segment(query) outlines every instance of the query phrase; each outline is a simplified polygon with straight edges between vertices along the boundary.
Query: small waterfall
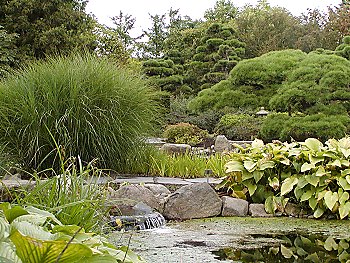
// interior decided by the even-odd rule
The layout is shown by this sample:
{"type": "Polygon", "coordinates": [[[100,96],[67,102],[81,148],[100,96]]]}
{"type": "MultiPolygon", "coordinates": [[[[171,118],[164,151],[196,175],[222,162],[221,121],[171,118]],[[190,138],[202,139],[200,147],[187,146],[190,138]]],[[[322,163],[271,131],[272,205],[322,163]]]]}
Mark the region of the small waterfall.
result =
{"type": "Polygon", "coordinates": [[[118,230],[124,229],[125,230],[144,230],[158,228],[164,225],[165,221],[164,216],[157,212],[154,212],[149,214],[144,215],[126,216],[111,216],[111,219],[109,223],[110,225],[118,230]]]}

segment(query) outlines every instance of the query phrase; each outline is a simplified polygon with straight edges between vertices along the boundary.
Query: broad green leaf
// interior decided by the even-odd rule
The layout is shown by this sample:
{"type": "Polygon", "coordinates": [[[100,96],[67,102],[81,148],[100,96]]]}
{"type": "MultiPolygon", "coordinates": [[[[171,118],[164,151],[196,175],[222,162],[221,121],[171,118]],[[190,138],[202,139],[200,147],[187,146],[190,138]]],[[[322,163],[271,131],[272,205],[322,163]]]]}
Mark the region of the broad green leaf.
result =
{"type": "Polygon", "coordinates": [[[10,223],[15,219],[20,216],[28,214],[28,212],[26,210],[19,206],[15,206],[9,209],[4,211],[4,213],[6,218],[10,223]]]}
{"type": "Polygon", "coordinates": [[[315,263],[321,262],[320,261],[320,260],[316,252],[315,252],[311,254],[305,258],[306,262],[307,260],[315,263]]]}
{"type": "Polygon", "coordinates": [[[28,222],[32,224],[39,225],[44,225],[47,219],[47,217],[39,215],[29,214],[27,215],[23,215],[13,220],[13,223],[18,222],[24,222],[24,221],[28,222]]]}
{"type": "Polygon", "coordinates": [[[315,174],[316,176],[320,177],[327,174],[327,173],[324,168],[323,166],[320,166],[317,170],[315,174]]]}
{"type": "Polygon", "coordinates": [[[348,249],[350,247],[348,242],[347,242],[343,239],[340,240],[338,245],[344,249],[348,249]]]}
{"type": "Polygon", "coordinates": [[[309,205],[312,210],[314,210],[316,207],[318,203],[317,199],[313,196],[312,195],[309,199],[309,205]]]}
{"type": "Polygon", "coordinates": [[[345,169],[341,171],[341,175],[344,175],[342,176],[346,175],[350,175],[350,169],[345,169]]]}
{"type": "Polygon", "coordinates": [[[345,177],[348,183],[350,184],[350,175],[348,175],[345,177]]]}
{"type": "Polygon", "coordinates": [[[300,177],[298,180],[298,187],[300,188],[304,188],[308,183],[304,177],[300,177]]]}
{"type": "Polygon", "coordinates": [[[346,159],[347,158],[350,156],[350,149],[346,149],[342,148],[340,149],[346,159]]]}
{"type": "Polygon", "coordinates": [[[331,211],[338,200],[338,193],[336,192],[333,193],[332,191],[327,191],[327,192],[324,197],[324,200],[327,207],[328,207],[331,211]]]}
{"type": "Polygon", "coordinates": [[[327,190],[322,190],[324,191],[318,192],[317,196],[317,200],[319,201],[322,200],[327,192],[327,190]]]}
{"type": "Polygon", "coordinates": [[[8,237],[10,232],[10,226],[6,219],[2,217],[0,217],[0,241],[8,237]]]}
{"type": "Polygon", "coordinates": [[[244,170],[244,166],[243,166],[242,162],[234,160],[232,160],[227,163],[226,163],[225,167],[226,169],[226,173],[234,172],[235,171],[242,172],[244,170]]]}
{"type": "Polygon", "coordinates": [[[254,178],[256,183],[258,183],[263,176],[264,174],[264,172],[260,171],[254,171],[253,174],[254,178]]]}
{"type": "Polygon", "coordinates": [[[346,252],[348,251],[345,250],[339,255],[338,260],[339,258],[339,262],[344,262],[349,263],[350,258],[350,254],[346,252]]]}
{"type": "Polygon", "coordinates": [[[298,178],[294,177],[290,177],[290,178],[285,179],[282,184],[281,189],[281,194],[282,196],[290,192],[293,188],[298,182],[298,178]]]}
{"type": "Polygon", "coordinates": [[[11,225],[12,226],[16,229],[23,235],[42,240],[54,240],[58,238],[58,234],[52,234],[44,229],[43,227],[36,225],[26,221],[18,222],[14,221],[11,225]]]}
{"type": "Polygon", "coordinates": [[[324,212],[324,209],[320,207],[318,207],[314,212],[314,214],[313,214],[315,218],[318,218],[322,216],[324,212]]]}
{"type": "Polygon", "coordinates": [[[277,206],[276,201],[274,196],[268,196],[270,197],[266,198],[265,203],[265,208],[266,212],[270,214],[274,214],[275,210],[276,212],[277,206]]]}
{"type": "Polygon", "coordinates": [[[323,146],[321,142],[318,140],[314,138],[309,138],[307,139],[306,139],[304,144],[311,150],[316,152],[320,151],[322,146],[323,146]]]}
{"type": "Polygon", "coordinates": [[[341,161],[338,159],[334,160],[334,161],[327,164],[327,166],[340,167],[342,167],[341,161]]]}
{"type": "Polygon", "coordinates": [[[302,195],[300,199],[301,202],[309,200],[314,193],[314,191],[310,190],[307,191],[303,194],[302,195]]]}
{"type": "Polygon", "coordinates": [[[10,244],[9,242],[0,242],[0,262],[3,263],[7,262],[12,263],[22,263],[21,259],[18,257],[15,251],[15,246],[10,244]]]}
{"type": "Polygon", "coordinates": [[[256,139],[252,142],[251,147],[254,148],[259,149],[263,147],[264,147],[264,142],[262,140],[256,139]]]}
{"type": "Polygon", "coordinates": [[[43,210],[40,209],[32,206],[27,206],[25,210],[31,214],[37,214],[43,216],[44,216],[50,219],[58,225],[62,225],[62,223],[51,213],[47,211],[43,210]]]}
{"type": "Polygon", "coordinates": [[[330,158],[334,160],[338,158],[339,158],[335,153],[331,151],[328,151],[322,154],[324,155],[322,156],[330,158]]]}
{"type": "Polygon", "coordinates": [[[304,190],[300,188],[297,186],[296,186],[294,190],[294,194],[297,199],[300,199],[303,194],[304,194],[304,190]]]}
{"type": "Polygon", "coordinates": [[[309,184],[310,184],[316,187],[318,184],[320,180],[320,177],[318,177],[314,174],[307,174],[305,177],[305,178],[309,184]]]}
{"type": "Polygon", "coordinates": [[[315,164],[305,163],[301,166],[301,171],[302,173],[310,170],[315,168],[315,164]]]}
{"type": "Polygon", "coordinates": [[[282,158],[284,159],[280,160],[280,164],[281,163],[287,166],[290,166],[290,162],[291,163],[289,159],[287,158],[282,158]]]}
{"type": "Polygon", "coordinates": [[[338,248],[338,246],[333,237],[330,236],[325,240],[324,247],[327,251],[337,250],[338,248]]]}
{"type": "Polygon", "coordinates": [[[348,190],[350,190],[350,185],[346,179],[346,178],[341,177],[339,178],[338,179],[338,183],[343,189],[347,191],[348,190]]]}
{"type": "Polygon", "coordinates": [[[252,178],[253,178],[253,173],[247,172],[248,171],[243,171],[242,176],[242,181],[248,180],[252,178]]]}
{"type": "Polygon", "coordinates": [[[237,198],[241,199],[246,200],[247,197],[246,196],[244,192],[242,191],[233,191],[231,195],[233,195],[231,196],[237,198]]]}
{"type": "Polygon", "coordinates": [[[308,255],[309,253],[306,252],[303,248],[299,247],[297,247],[296,251],[299,256],[303,257],[308,255]]]}
{"type": "Polygon", "coordinates": [[[349,160],[343,160],[345,159],[341,160],[341,164],[343,168],[343,165],[345,167],[349,167],[350,165],[350,164],[349,160]]]}
{"type": "Polygon", "coordinates": [[[340,220],[341,219],[342,219],[349,215],[350,211],[350,202],[347,202],[343,204],[340,204],[339,209],[340,220]]]}
{"type": "Polygon", "coordinates": [[[52,230],[52,233],[57,233],[59,232],[64,233],[68,235],[73,235],[77,233],[79,231],[80,233],[84,233],[84,229],[76,225],[57,225],[59,226],[55,226],[52,230]]]}
{"type": "Polygon", "coordinates": [[[311,153],[308,155],[310,163],[312,164],[316,164],[320,162],[324,161],[324,157],[322,156],[313,156],[311,153]]]}
{"type": "Polygon", "coordinates": [[[245,160],[247,161],[244,161],[243,165],[246,170],[251,173],[252,172],[255,170],[256,170],[257,163],[249,160],[245,160]]]}
{"type": "Polygon", "coordinates": [[[21,235],[19,231],[14,230],[10,237],[11,241],[15,244],[16,248],[17,254],[25,263],[36,263],[40,262],[51,263],[55,263],[58,257],[65,248],[66,248],[59,261],[61,263],[69,263],[78,261],[83,262],[85,257],[87,258],[92,256],[92,250],[86,246],[82,244],[72,243],[66,247],[67,242],[63,241],[44,241],[21,235]]]}
{"type": "Polygon", "coordinates": [[[274,168],[275,164],[275,162],[271,161],[267,161],[262,163],[261,163],[259,167],[260,170],[262,171],[266,169],[269,169],[274,168]]]}
{"type": "Polygon", "coordinates": [[[271,180],[270,176],[268,179],[269,183],[270,186],[276,191],[279,187],[280,184],[278,179],[277,177],[273,177],[271,180]]]}
{"type": "Polygon", "coordinates": [[[339,147],[346,149],[350,149],[350,137],[343,137],[345,138],[341,138],[339,141],[339,147]]]}
{"type": "Polygon", "coordinates": [[[252,182],[245,182],[243,183],[248,189],[250,197],[251,195],[252,197],[255,192],[257,188],[257,185],[255,184],[250,183],[252,182]]]}
{"type": "Polygon", "coordinates": [[[339,197],[339,202],[340,204],[344,204],[345,202],[349,200],[349,193],[347,192],[343,192],[340,196],[339,193],[337,194],[341,197],[339,197]]]}
{"type": "Polygon", "coordinates": [[[281,245],[281,253],[284,257],[285,258],[290,258],[294,255],[293,251],[289,248],[285,247],[282,243],[281,245]]]}

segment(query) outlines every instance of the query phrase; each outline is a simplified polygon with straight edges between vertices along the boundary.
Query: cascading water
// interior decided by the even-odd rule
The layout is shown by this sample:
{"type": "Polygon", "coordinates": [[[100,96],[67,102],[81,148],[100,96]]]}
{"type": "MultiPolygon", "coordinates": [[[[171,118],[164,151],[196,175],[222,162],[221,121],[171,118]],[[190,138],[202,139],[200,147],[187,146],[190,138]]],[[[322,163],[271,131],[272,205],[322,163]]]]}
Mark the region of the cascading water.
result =
{"type": "Polygon", "coordinates": [[[144,215],[126,216],[111,216],[111,220],[110,220],[109,224],[117,230],[122,230],[120,229],[129,230],[144,230],[158,228],[164,225],[165,221],[164,216],[157,212],[154,212],[149,214],[144,215]]]}

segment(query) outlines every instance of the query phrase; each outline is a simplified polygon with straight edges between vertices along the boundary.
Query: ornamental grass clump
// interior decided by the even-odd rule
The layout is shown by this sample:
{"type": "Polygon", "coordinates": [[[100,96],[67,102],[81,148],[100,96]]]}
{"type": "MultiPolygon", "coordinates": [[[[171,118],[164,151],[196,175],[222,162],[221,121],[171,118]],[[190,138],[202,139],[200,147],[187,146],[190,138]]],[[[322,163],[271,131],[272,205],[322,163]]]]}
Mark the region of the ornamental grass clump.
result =
{"type": "Polygon", "coordinates": [[[59,167],[59,159],[54,140],[59,144],[59,150],[64,159],[73,156],[79,156],[84,161],[89,161],[97,157],[101,168],[107,167],[119,170],[127,162],[127,158],[135,152],[139,154],[138,150],[142,137],[148,134],[154,126],[157,106],[153,99],[154,93],[141,77],[124,68],[118,67],[104,59],[88,54],[48,59],[46,62],[36,62],[0,83],[0,143],[6,144],[6,151],[17,158],[18,162],[26,168],[39,169],[50,167],[54,164],[59,167]]]}

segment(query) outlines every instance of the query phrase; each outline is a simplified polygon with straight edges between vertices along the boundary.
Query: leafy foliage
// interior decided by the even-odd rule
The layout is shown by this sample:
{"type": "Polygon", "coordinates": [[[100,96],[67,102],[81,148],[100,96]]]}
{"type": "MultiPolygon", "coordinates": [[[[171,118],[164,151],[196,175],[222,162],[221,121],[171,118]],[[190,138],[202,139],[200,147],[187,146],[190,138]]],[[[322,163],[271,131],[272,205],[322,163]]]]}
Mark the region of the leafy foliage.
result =
{"type": "Polygon", "coordinates": [[[300,143],[295,142],[291,143],[265,144],[261,140],[256,140],[246,149],[241,148],[239,153],[231,153],[231,159],[226,165],[227,175],[219,187],[226,187],[233,196],[240,198],[250,198],[256,202],[265,202],[265,210],[272,214],[277,210],[282,211],[289,200],[299,201],[308,206],[313,212],[316,219],[327,213],[336,213],[340,219],[346,218],[350,212],[349,192],[350,188],[350,164],[349,160],[350,152],[350,138],[346,137],[339,140],[331,139],[323,145],[318,139],[310,138],[300,143]]]}
{"type": "Polygon", "coordinates": [[[257,137],[260,127],[262,120],[261,118],[257,118],[253,116],[246,114],[227,114],[222,116],[220,120],[215,128],[215,133],[225,135],[228,139],[237,140],[250,140],[253,138],[257,137]]]}
{"type": "Polygon", "coordinates": [[[80,50],[85,49],[94,50],[94,39],[92,33],[94,22],[91,16],[85,13],[85,9],[86,1],[76,0],[62,1],[64,0],[52,0],[43,2],[39,2],[34,0],[13,0],[9,1],[1,0],[0,3],[1,8],[0,13],[0,23],[9,34],[17,33],[18,37],[14,41],[20,56],[19,59],[22,61],[27,59],[44,58],[49,55],[58,54],[67,54],[76,49],[80,50]]]}
{"type": "Polygon", "coordinates": [[[91,55],[77,55],[65,58],[61,57],[44,62],[38,62],[28,67],[0,84],[0,141],[6,145],[6,152],[11,153],[16,156],[19,163],[33,169],[51,167],[58,161],[54,140],[56,141],[64,158],[68,156],[80,156],[83,161],[89,161],[97,157],[102,167],[121,169],[128,159],[128,155],[143,153],[138,151],[138,146],[142,145],[141,137],[153,129],[157,110],[153,99],[154,93],[139,76],[124,68],[119,68],[105,59],[98,58],[91,55]]]}
{"type": "Polygon", "coordinates": [[[184,143],[189,144],[193,146],[200,143],[206,138],[209,136],[208,132],[205,130],[203,130],[194,125],[187,123],[177,123],[179,124],[169,125],[167,126],[162,136],[166,138],[168,142],[177,143],[184,143]]]}
{"type": "Polygon", "coordinates": [[[10,70],[11,66],[15,65],[16,49],[14,43],[16,38],[16,34],[8,34],[6,30],[4,30],[1,25],[0,28],[0,79],[4,77],[10,70]]]}
{"type": "Polygon", "coordinates": [[[94,161],[85,165],[78,159],[71,158],[66,161],[62,161],[60,173],[49,179],[44,180],[40,179],[40,174],[31,175],[36,181],[34,186],[29,189],[22,189],[16,196],[15,202],[24,206],[29,205],[54,213],[57,218],[65,225],[75,225],[83,227],[86,231],[99,231],[103,226],[101,223],[107,214],[106,197],[103,187],[98,185],[97,180],[102,176],[103,172],[94,166],[94,161]]]}
{"type": "Polygon", "coordinates": [[[52,213],[32,207],[11,206],[7,203],[0,204],[0,227],[1,231],[0,240],[0,258],[1,262],[31,263],[44,262],[50,263],[59,262],[104,262],[118,263],[123,262],[133,263],[144,262],[141,258],[125,247],[118,248],[107,242],[107,240],[101,236],[87,232],[82,228],[75,225],[63,225],[52,213]]]}

